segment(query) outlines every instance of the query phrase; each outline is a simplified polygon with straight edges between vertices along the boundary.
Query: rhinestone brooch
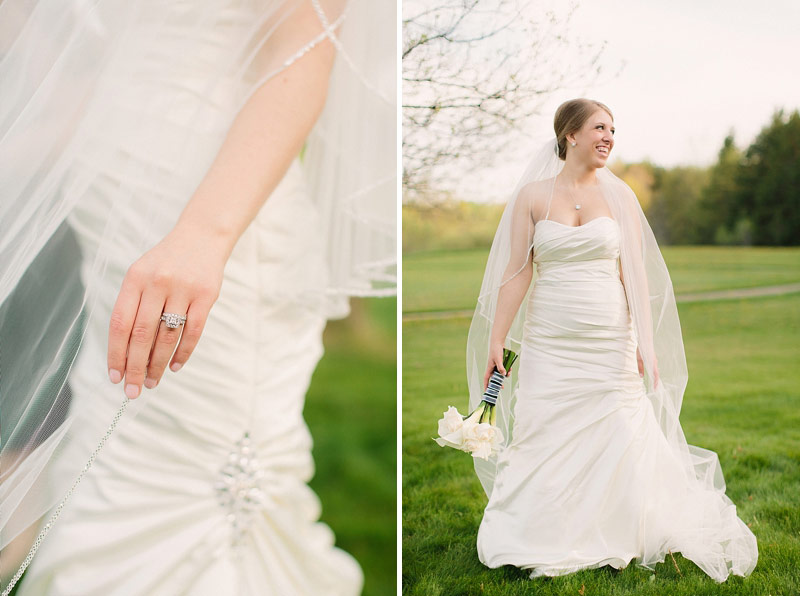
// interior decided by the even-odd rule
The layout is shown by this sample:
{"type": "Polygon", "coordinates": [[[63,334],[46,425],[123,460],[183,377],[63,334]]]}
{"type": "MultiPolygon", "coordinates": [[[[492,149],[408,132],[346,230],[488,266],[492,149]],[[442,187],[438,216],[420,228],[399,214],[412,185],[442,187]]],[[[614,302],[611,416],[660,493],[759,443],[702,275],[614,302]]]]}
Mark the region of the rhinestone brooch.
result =
{"type": "Polygon", "coordinates": [[[233,544],[239,543],[249,525],[254,514],[266,505],[267,496],[261,486],[265,473],[260,462],[253,452],[249,436],[247,432],[236,444],[235,448],[229,455],[227,461],[220,471],[220,479],[214,486],[219,503],[227,512],[227,519],[231,525],[233,532],[233,544]]]}

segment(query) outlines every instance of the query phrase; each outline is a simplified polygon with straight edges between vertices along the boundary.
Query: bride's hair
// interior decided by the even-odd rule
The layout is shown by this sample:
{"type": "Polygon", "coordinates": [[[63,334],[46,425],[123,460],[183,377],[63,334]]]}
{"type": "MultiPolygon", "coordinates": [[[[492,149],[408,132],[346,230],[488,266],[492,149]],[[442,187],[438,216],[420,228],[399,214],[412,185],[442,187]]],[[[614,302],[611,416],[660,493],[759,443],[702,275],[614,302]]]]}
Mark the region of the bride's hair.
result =
{"type": "Polygon", "coordinates": [[[563,102],[556,111],[554,119],[554,128],[557,139],[558,147],[558,158],[565,161],[566,151],[566,135],[579,130],[590,116],[599,108],[603,109],[610,115],[613,121],[613,114],[609,108],[604,104],[598,101],[584,98],[580,98],[563,102]]]}

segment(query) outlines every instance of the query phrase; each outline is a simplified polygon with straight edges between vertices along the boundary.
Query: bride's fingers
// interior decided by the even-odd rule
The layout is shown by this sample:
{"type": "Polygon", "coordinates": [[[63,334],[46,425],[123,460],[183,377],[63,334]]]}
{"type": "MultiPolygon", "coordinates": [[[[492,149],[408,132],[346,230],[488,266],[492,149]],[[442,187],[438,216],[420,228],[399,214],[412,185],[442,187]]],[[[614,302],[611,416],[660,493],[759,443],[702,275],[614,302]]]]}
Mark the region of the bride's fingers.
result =
{"type": "Polygon", "coordinates": [[[141,387],[144,381],[147,364],[165,301],[163,295],[145,291],[142,296],[133,326],[131,330],[125,376],[125,394],[130,398],[138,397],[141,391],[141,387]]]}
{"type": "Polygon", "coordinates": [[[507,372],[502,364],[502,360],[495,359],[490,361],[488,364],[484,379],[484,391],[488,388],[490,377],[496,368],[503,376],[507,375],[507,372]]]}
{"type": "MultiPolygon", "coordinates": [[[[166,322],[160,321],[147,368],[147,373],[144,382],[145,387],[151,389],[157,386],[176,347],[182,330],[182,325],[176,328],[168,327],[166,322]]],[[[169,298],[163,312],[181,315],[185,315],[188,309],[188,299],[175,299],[169,298]]]]}
{"type": "Polygon", "coordinates": [[[126,365],[127,351],[131,332],[139,305],[142,291],[126,277],[122,285],[110,318],[109,329],[107,361],[109,377],[114,384],[119,383],[123,378],[126,365]]]}
{"type": "Polygon", "coordinates": [[[200,338],[212,304],[199,300],[195,300],[189,307],[179,344],[170,364],[170,368],[173,372],[177,372],[186,362],[195,348],[200,338]]]}
{"type": "Polygon", "coordinates": [[[488,388],[489,380],[493,371],[494,367],[494,363],[490,361],[489,366],[488,364],[487,369],[484,378],[484,391],[488,388]]]}

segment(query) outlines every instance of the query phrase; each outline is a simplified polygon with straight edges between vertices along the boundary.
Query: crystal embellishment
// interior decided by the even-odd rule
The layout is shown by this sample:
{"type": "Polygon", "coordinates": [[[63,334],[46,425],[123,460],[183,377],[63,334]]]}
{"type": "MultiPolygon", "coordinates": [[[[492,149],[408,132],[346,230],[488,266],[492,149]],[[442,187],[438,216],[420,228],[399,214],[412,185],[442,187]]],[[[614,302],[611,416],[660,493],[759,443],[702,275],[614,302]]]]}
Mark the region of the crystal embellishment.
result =
{"type": "Polygon", "coordinates": [[[253,452],[249,435],[246,433],[237,443],[220,472],[220,480],[214,485],[219,503],[227,512],[227,519],[231,525],[234,545],[240,542],[254,514],[266,505],[267,496],[261,486],[265,473],[260,462],[253,452]]]}

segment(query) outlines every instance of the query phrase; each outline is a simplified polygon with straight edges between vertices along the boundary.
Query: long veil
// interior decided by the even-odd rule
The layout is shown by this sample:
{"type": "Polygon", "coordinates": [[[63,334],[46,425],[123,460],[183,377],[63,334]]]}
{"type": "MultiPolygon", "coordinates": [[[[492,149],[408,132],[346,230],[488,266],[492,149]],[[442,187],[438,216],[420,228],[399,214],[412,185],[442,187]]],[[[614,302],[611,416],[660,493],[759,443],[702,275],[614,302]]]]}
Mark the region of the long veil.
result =
{"type": "Polygon", "coordinates": [[[169,201],[187,201],[207,171],[235,115],[256,89],[300,60],[319,43],[329,40],[337,50],[324,110],[310,134],[300,160],[307,190],[322,217],[327,270],[322,283],[305,285],[294,298],[314,303],[331,318],[346,315],[349,296],[393,295],[396,278],[396,91],[396,5],[388,0],[213,0],[203,3],[107,0],[4,0],[0,5],[0,269],[0,545],[3,577],[13,574],[47,516],[60,511],[71,488],[115,427],[147,405],[147,399],[97,405],[97,415],[107,420],[107,432],[88,441],[96,449],[71,458],[72,467],[56,479],[51,465],[73,440],[69,376],[89,326],[104,325],[95,306],[107,275],[107,255],[124,241],[128,250],[142,255],[175,223],[152,205],[142,214],[152,225],[140,236],[125,234],[125,211],[142,209],[136,198],[147,192],[169,201]],[[70,213],[92,192],[103,192],[106,208],[95,213],[98,251],[91,255],[81,251],[70,223],[70,213]],[[313,33],[297,35],[291,27],[293,13],[311,6],[317,21],[313,33]]]}
{"type": "MultiPolygon", "coordinates": [[[[707,566],[718,570],[717,576],[727,577],[728,569],[746,561],[755,563],[755,538],[735,517],[735,506],[725,494],[725,484],[717,453],[687,443],[678,419],[688,376],[680,324],[671,279],[653,233],[633,191],[607,168],[596,171],[599,189],[620,229],[620,265],[634,333],[644,364],[644,389],[659,425],[682,469],[691,490],[705,506],[697,512],[696,527],[699,543],[716,545],[704,551],[722,553],[721,558],[709,561],[707,566]]],[[[529,294],[537,282],[533,260],[535,224],[534,213],[547,213],[557,176],[565,163],[558,158],[556,138],[551,138],[536,147],[505,208],[491,248],[467,343],[467,372],[470,396],[470,411],[480,403],[484,391],[483,376],[488,362],[489,344],[501,288],[515,279],[527,267],[534,267],[529,294]]],[[[518,386],[517,374],[514,368],[497,401],[497,423],[504,435],[504,448],[513,441],[514,409],[518,386]]],[[[474,458],[475,470],[487,495],[491,496],[498,467],[498,458],[496,454],[486,460],[474,458]]],[[[522,348],[524,308],[519,308],[503,345],[519,353],[522,348]]]]}

